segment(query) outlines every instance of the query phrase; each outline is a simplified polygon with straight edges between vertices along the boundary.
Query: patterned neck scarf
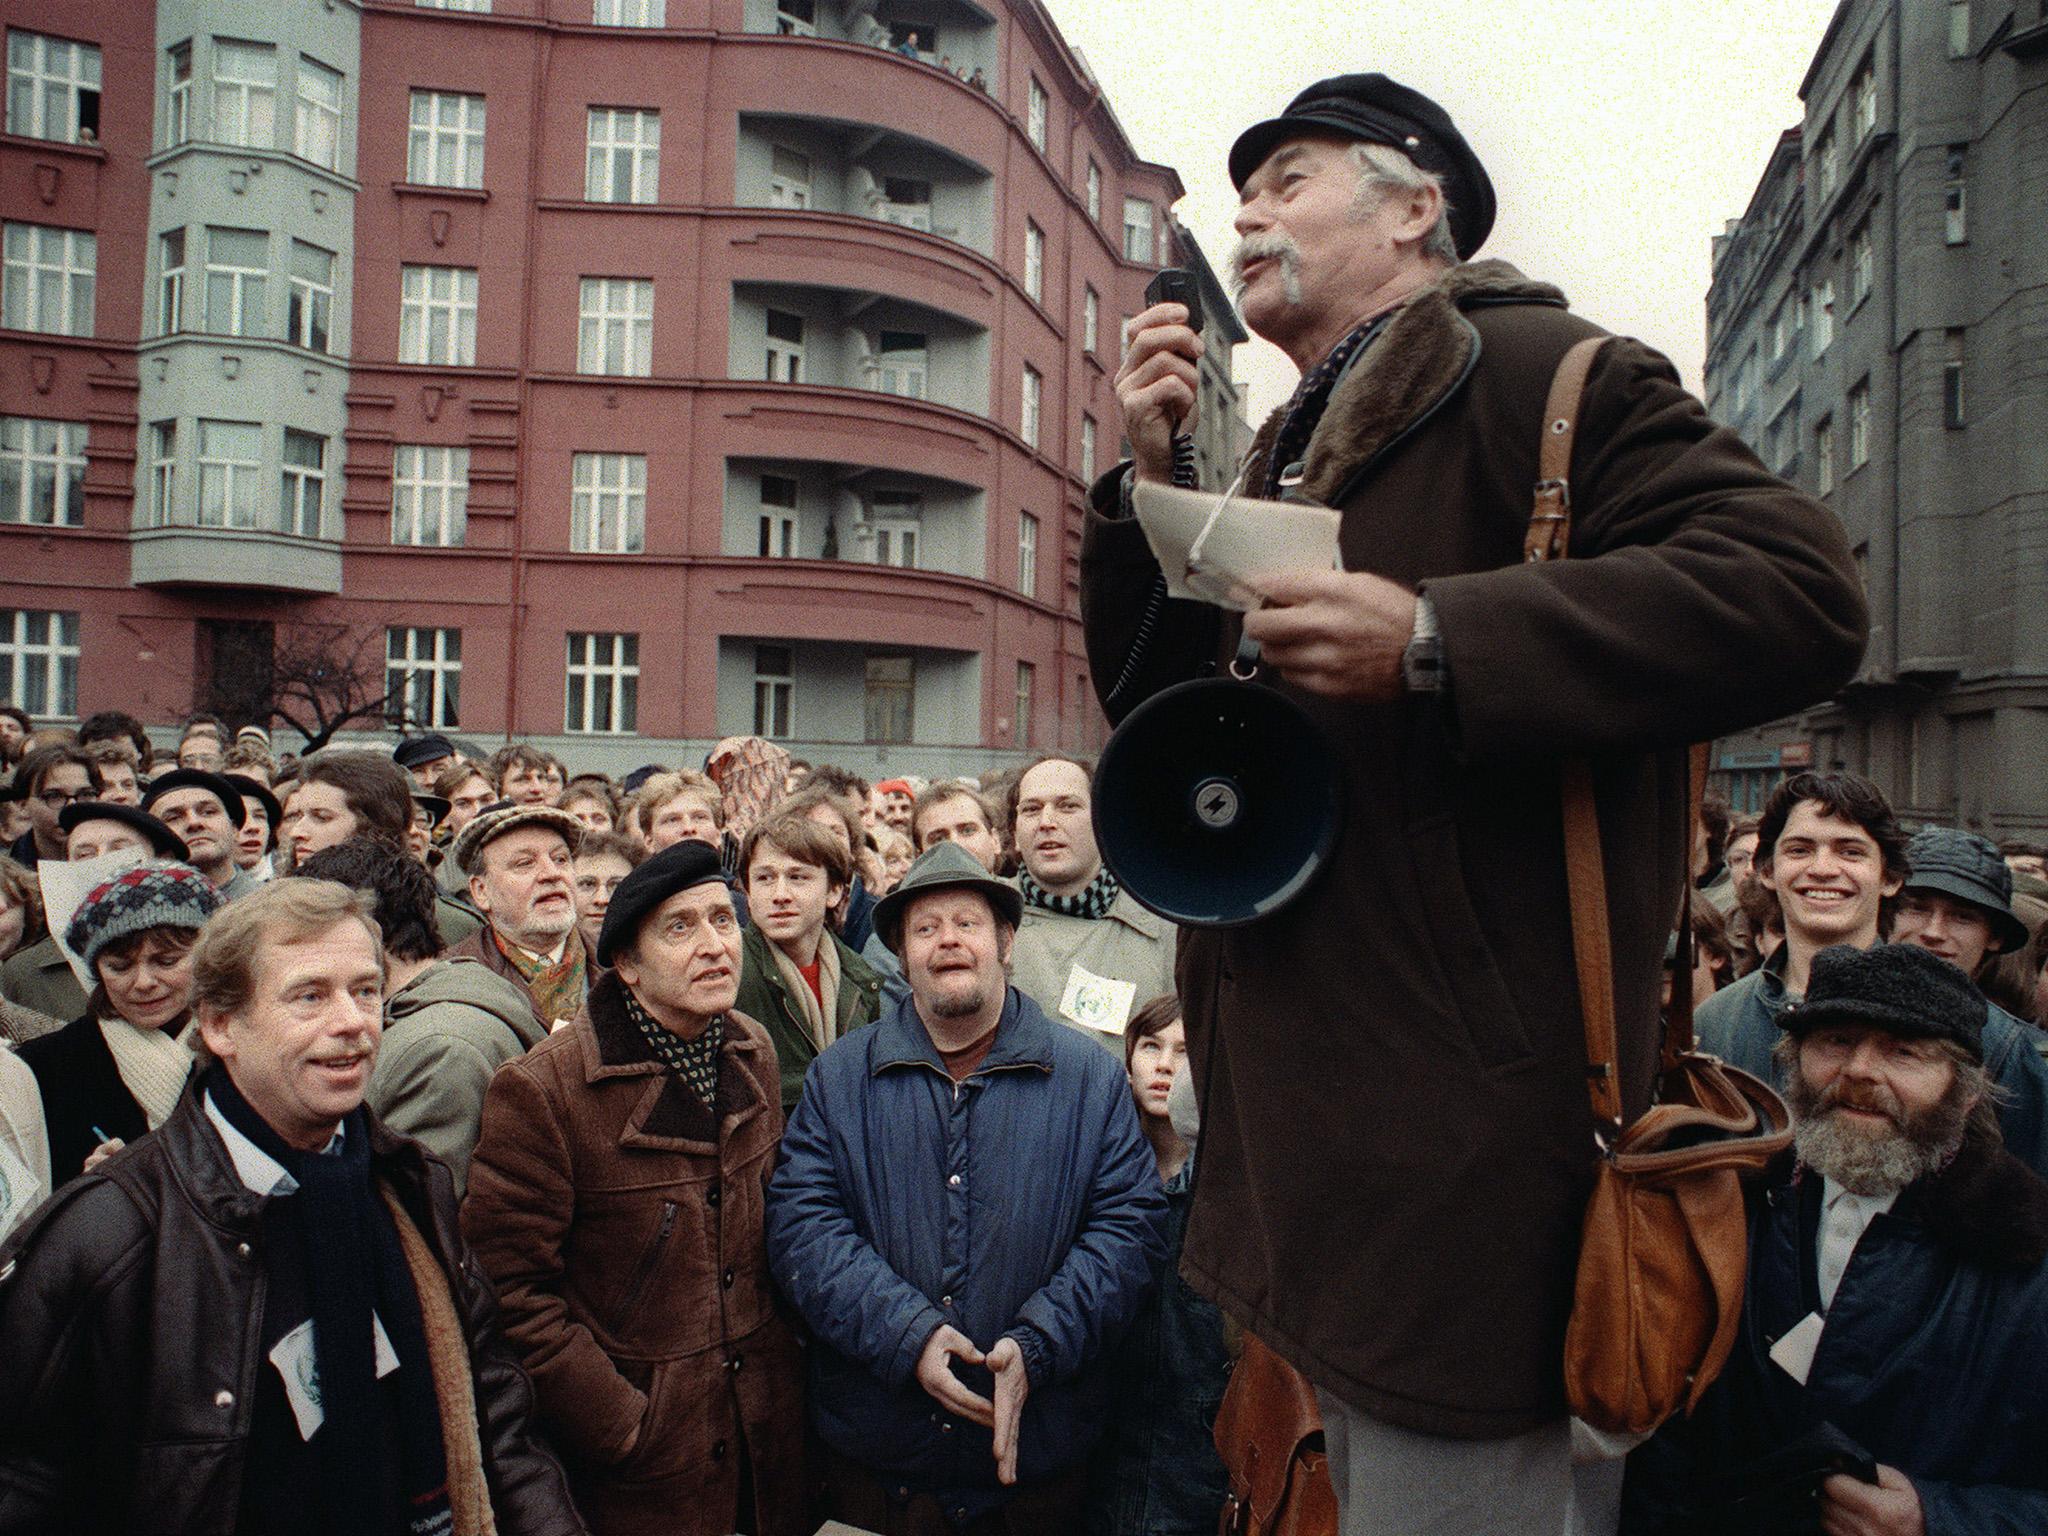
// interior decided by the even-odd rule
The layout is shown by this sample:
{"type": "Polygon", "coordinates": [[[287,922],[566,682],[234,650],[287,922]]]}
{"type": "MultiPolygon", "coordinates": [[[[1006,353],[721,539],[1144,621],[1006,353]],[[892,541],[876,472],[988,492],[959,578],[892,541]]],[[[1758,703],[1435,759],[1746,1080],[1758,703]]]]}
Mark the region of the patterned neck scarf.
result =
{"type": "Polygon", "coordinates": [[[1367,345],[1392,318],[1392,310],[1360,325],[1343,338],[1317,366],[1304,375],[1292,396],[1267,465],[1265,494],[1270,498],[1279,496],[1281,473],[1305,457],[1309,441],[1320,422],[1336,384],[1355,355],[1367,345]]]}
{"type": "Polygon", "coordinates": [[[704,1032],[694,1039],[687,1039],[666,1028],[649,1016],[629,988],[624,990],[626,1011],[656,1058],[695,1092],[706,1106],[715,1111],[723,1034],[723,1016],[714,1017],[704,1032]]]}
{"type": "Polygon", "coordinates": [[[494,928],[489,930],[491,939],[516,972],[530,996],[535,1013],[543,1027],[551,1027],[558,1021],[572,1021],[581,1013],[587,990],[586,953],[579,935],[573,930],[566,937],[560,958],[551,962],[544,956],[534,956],[502,938],[494,928]]]}
{"type": "Polygon", "coordinates": [[[1096,920],[1106,918],[1120,893],[1120,884],[1105,864],[1086,888],[1074,895],[1055,895],[1048,892],[1033,879],[1028,870],[1020,870],[1018,877],[1020,891],[1025,904],[1060,915],[1096,920]]]}

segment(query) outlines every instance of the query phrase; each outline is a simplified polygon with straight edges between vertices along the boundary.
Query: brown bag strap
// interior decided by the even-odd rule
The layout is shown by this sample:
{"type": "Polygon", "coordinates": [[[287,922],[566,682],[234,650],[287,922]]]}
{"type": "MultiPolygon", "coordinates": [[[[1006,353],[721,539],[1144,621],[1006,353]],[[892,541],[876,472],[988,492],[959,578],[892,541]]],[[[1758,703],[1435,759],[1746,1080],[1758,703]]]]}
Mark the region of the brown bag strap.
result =
{"type": "Polygon", "coordinates": [[[1569,476],[1578,414],[1586,381],[1597,354],[1610,338],[1596,335],[1572,345],[1557,366],[1546,403],[1532,513],[1525,536],[1524,559],[1532,563],[1567,557],[1571,519],[1569,476]]]}

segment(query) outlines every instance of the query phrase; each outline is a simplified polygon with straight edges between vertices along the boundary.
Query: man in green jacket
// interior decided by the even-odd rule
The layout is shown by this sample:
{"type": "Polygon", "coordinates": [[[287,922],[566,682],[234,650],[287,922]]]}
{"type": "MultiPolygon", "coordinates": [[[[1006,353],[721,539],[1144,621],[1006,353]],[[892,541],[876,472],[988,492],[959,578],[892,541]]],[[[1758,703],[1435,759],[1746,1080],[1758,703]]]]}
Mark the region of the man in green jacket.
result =
{"type": "Polygon", "coordinates": [[[852,876],[849,857],[838,841],[807,817],[784,814],[757,823],[742,844],[740,872],[753,924],[745,931],[738,1008],[766,1027],[777,1049],[784,1114],[796,1106],[810,1061],[841,1036],[874,1021],[880,1010],[880,978],[826,923],[852,876]]]}

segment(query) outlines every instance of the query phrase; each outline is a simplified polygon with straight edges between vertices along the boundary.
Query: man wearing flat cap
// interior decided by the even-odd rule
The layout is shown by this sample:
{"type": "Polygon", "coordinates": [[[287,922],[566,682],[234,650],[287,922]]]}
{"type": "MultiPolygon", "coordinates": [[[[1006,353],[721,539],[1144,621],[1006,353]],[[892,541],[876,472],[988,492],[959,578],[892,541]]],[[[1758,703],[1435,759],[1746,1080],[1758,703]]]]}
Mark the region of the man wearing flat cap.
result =
{"type": "Polygon", "coordinates": [[[440,733],[427,733],[403,739],[393,750],[392,757],[395,764],[410,775],[414,787],[421,791],[432,791],[437,777],[460,760],[453,743],[440,733]]]}
{"type": "Polygon", "coordinates": [[[783,1124],[776,1055],[764,1028],[734,1008],[741,972],[741,932],[714,847],[686,840],[646,860],[620,884],[607,910],[596,957],[607,967],[574,1024],[499,1070],[487,1089],[462,1226],[497,1288],[508,1334],[534,1378],[539,1420],[564,1458],[578,1503],[595,1536],[808,1536],[800,1371],[794,1334],[778,1316],[763,1246],[763,1191],[783,1124]]]}
{"type": "Polygon", "coordinates": [[[1087,1456],[1101,1435],[1108,1406],[1107,1352],[1134,1319],[1166,1251],[1164,1194],[1119,1062],[1073,1029],[1053,1022],[1006,978],[1022,899],[960,846],[945,841],[921,856],[876,908],[876,931],[899,957],[911,993],[873,1025],[842,1037],[811,1064],[768,1198],[772,1272],[811,1330],[810,1421],[827,1450],[827,1513],[860,1530],[1062,1536],[1081,1528],[1087,1456]]]}
{"type": "Polygon", "coordinates": [[[1866,606],[1836,517],[1770,473],[1682,389],[1670,364],[1639,342],[1613,338],[1592,358],[1563,475],[1538,468],[1558,415],[1545,407],[1567,352],[1602,331],[1570,313],[1560,290],[1479,254],[1494,221],[1495,195],[1480,157],[1439,104],[1382,74],[1324,79],[1238,139],[1228,165],[1241,196],[1231,274],[1246,325],[1296,362],[1301,384],[1258,434],[1242,469],[1242,494],[1335,508],[1342,569],[1254,572],[1260,606],[1245,617],[1170,598],[1130,506],[1136,483],[1169,480],[1195,405],[1200,341],[1174,303],[1137,314],[1116,388],[1133,459],[1097,482],[1084,536],[1081,597],[1092,667],[1108,715],[1119,722],[1150,694],[1238,659],[1309,714],[1337,753],[1349,803],[1333,853],[1303,899],[1246,927],[1184,933],[1177,974],[1201,1098],[1203,1157],[1182,1272],[1308,1376],[1321,1395],[1347,1531],[1555,1532],[1563,1521],[1569,1471],[1562,1356],[1593,1137],[1566,883],[1559,782],[1566,762],[1590,758],[1604,844],[1624,1108],[1639,1114],[1653,1078],[1661,959],[1687,877],[1685,745],[1800,709],[1850,679],[1866,641],[1866,606]],[[1530,537],[1540,478],[1547,517],[1530,537]]]}
{"type": "Polygon", "coordinates": [[[584,830],[573,816],[552,806],[503,803],[475,817],[458,833],[449,855],[468,878],[470,899],[484,915],[488,924],[450,948],[449,956],[477,959],[524,988],[542,1025],[553,1027],[577,1017],[587,993],[594,964],[576,927],[573,879],[573,850],[584,830]]]}
{"type": "Polygon", "coordinates": [[[1983,1000],[1959,970],[1916,946],[1884,943],[1866,951],[1838,945],[1815,956],[1807,995],[1778,1019],[1796,1144],[1753,1197],[1742,1325],[1728,1366],[1689,1419],[1673,1421],[1630,1460],[1623,1531],[1632,1536],[1682,1531],[1694,1536],[1816,1529],[1862,1536],[1932,1536],[2048,1530],[2048,1391],[2048,1184],[2003,1148],[1983,1057],[1983,1000]],[[1864,1462],[1869,1476],[1846,1474],[1827,1465],[1830,1449],[1864,1462]]]}

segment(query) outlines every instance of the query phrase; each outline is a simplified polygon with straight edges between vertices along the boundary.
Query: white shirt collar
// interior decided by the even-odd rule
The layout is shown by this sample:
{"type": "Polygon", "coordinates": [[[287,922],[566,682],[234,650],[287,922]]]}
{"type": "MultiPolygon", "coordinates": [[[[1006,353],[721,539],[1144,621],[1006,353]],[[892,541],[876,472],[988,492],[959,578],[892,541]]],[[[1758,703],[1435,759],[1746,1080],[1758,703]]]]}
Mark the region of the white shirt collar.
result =
{"type": "MultiPolygon", "coordinates": [[[[227,1119],[208,1092],[204,1099],[205,1112],[222,1137],[237,1174],[246,1188],[259,1195],[278,1196],[294,1194],[299,1188],[296,1180],[273,1158],[227,1119]]],[[[345,1127],[337,1127],[335,1134],[321,1150],[322,1155],[335,1155],[340,1151],[345,1127]]]]}

